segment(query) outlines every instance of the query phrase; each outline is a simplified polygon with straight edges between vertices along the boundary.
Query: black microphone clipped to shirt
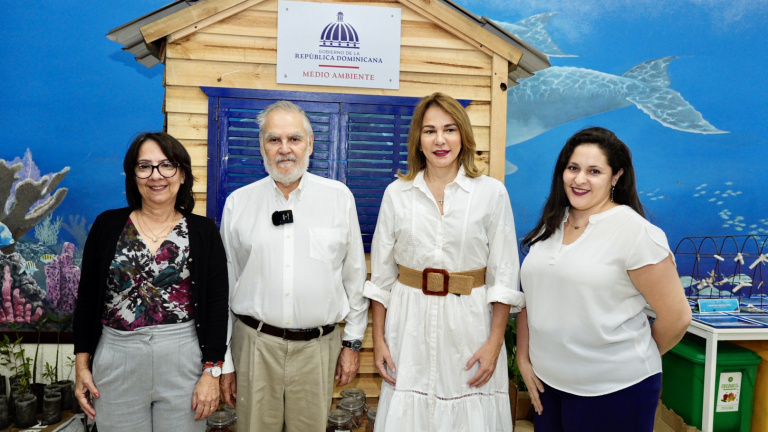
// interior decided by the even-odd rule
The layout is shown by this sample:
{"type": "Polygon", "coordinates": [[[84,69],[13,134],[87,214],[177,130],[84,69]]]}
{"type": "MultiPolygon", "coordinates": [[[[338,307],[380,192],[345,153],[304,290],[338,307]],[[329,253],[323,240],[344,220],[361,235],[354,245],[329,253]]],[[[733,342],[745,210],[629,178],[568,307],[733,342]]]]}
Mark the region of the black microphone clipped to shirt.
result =
{"type": "Polygon", "coordinates": [[[284,211],[275,211],[272,215],[272,221],[275,226],[278,226],[294,222],[293,215],[291,210],[286,210],[284,211]]]}

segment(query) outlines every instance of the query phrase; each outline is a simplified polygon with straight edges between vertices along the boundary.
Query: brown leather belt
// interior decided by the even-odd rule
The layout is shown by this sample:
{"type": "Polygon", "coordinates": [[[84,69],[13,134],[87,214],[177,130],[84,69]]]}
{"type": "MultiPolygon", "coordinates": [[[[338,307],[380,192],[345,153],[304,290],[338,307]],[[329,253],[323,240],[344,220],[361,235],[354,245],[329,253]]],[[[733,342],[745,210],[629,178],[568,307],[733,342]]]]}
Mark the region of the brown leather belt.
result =
{"type": "Polygon", "coordinates": [[[261,323],[261,332],[272,336],[279,337],[286,340],[297,341],[308,341],[333,332],[336,328],[336,324],[319,327],[304,329],[287,329],[276,327],[260,321],[252,317],[236,314],[235,316],[242,322],[255,330],[259,330],[259,326],[261,323]]]}
{"type": "Polygon", "coordinates": [[[446,270],[429,268],[420,271],[399,265],[399,272],[398,281],[405,285],[422,290],[425,295],[445,296],[449,293],[460,295],[467,295],[471,294],[472,289],[485,285],[485,268],[474,270],[450,273],[446,270]]]}

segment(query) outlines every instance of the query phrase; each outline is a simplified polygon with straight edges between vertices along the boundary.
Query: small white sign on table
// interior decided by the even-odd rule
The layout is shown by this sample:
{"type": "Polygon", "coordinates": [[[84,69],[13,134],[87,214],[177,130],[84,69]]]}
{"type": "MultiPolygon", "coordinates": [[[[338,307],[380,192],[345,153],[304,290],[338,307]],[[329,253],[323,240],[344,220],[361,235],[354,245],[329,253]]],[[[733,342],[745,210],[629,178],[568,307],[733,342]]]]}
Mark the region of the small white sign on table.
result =
{"type": "Polygon", "coordinates": [[[401,10],[397,8],[378,7],[342,4],[289,1],[280,1],[278,8],[277,72],[277,83],[349,87],[399,89],[401,21],[401,10]]]}

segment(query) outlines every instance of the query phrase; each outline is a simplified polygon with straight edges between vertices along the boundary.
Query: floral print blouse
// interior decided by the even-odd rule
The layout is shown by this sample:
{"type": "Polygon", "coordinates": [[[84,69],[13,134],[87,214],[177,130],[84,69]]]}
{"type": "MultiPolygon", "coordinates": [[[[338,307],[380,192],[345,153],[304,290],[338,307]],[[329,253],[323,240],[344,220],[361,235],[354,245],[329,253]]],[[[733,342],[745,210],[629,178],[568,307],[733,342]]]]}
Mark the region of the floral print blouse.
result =
{"type": "Polygon", "coordinates": [[[193,313],[190,272],[187,263],[189,252],[189,238],[186,218],[182,218],[172,230],[153,256],[142,240],[132,220],[129,218],[117,243],[114,259],[109,270],[108,286],[104,311],[101,320],[102,324],[118,330],[131,331],[142,327],[186,322],[193,319],[193,313]]]}

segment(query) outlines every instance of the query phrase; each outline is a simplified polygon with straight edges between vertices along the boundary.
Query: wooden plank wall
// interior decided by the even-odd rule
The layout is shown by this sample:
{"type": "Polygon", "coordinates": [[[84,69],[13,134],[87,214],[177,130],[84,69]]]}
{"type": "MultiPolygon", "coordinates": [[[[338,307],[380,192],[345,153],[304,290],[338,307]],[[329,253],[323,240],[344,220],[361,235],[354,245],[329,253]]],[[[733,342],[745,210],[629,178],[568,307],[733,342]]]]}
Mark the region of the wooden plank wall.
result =
{"type": "MultiPolygon", "coordinates": [[[[399,90],[289,85],[276,85],[277,37],[277,0],[267,0],[217,23],[205,26],[188,36],[176,39],[171,35],[165,51],[165,71],[164,84],[166,91],[164,106],[168,132],[180,140],[188,149],[192,157],[197,197],[196,212],[204,214],[206,207],[207,161],[207,96],[200,90],[201,86],[237,88],[421,97],[436,91],[443,91],[459,99],[470,99],[474,101],[468,108],[477,143],[478,161],[485,173],[489,173],[491,130],[491,104],[494,67],[498,69],[495,74],[506,76],[507,63],[495,60],[466,42],[454,36],[420,15],[395,3],[384,1],[363,3],[372,6],[400,7],[402,12],[401,55],[401,81],[399,90]]],[[[502,103],[506,105],[506,93],[502,103]]],[[[505,120],[505,112],[499,119],[505,120]]]]}
{"type": "MultiPolygon", "coordinates": [[[[186,146],[192,157],[197,199],[195,211],[203,215],[206,210],[208,97],[200,90],[201,86],[237,88],[421,97],[436,91],[445,92],[458,99],[470,99],[474,101],[467,109],[472,123],[478,150],[477,159],[485,173],[489,173],[491,137],[496,141],[504,136],[506,117],[506,93],[498,91],[498,84],[506,81],[508,61],[492,57],[453,35],[419,14],[397,3],[385,1],[366,1],[364,5],[402,8],[401,61],[400,90],[394,90],[288,85],[276,85],[277,35],[277,0],[267,0],[218,22],[205,26],[190,34],[171,35],[165,51],[165,69],[164,84],[166,91],[164,105],[168,131],[186,146]],[[491,128],[491,105],[495,110],[493,119],[501,123],[491,128]]],[[[364,342],[359,376],[351,386],[364,389],[375,403],[382,382],[374,368],[369,325],[364,342]]],[[[494,144],[495,154],[501,144],[501,160],[495,161],[492,175],[503,179],[503,140],[494,144]]],[[[341,389],[335,389],[337,398],[341,389]]]]}

